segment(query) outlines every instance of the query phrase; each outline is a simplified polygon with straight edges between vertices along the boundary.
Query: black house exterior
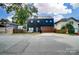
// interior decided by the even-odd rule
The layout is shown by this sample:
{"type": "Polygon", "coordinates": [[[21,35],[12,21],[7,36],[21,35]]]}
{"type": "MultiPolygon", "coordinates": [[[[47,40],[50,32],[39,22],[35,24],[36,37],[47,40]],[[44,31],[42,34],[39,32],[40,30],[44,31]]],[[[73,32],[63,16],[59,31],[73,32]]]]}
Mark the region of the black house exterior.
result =
{"type": "Polygon", "coordinates": [[[29,32],[31,28],[31,32],[52,32],[54,28],[54,19],[52,18],[45,18],[47,19],[43,18],[45,19],[41,18],[41,19],[36,18],[34,19],[29,19],[27,22],[27,29],[29,32]]]}

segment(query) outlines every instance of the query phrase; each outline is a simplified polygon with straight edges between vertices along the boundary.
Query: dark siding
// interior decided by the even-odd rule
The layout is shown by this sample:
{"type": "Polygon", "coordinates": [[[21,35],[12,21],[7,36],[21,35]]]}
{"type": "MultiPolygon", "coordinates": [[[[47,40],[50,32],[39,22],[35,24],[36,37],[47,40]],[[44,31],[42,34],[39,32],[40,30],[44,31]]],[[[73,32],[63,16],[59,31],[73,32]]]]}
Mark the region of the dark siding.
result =
{"type": "Polygon", "coordinates": [[[40,27],[45,26],[50,26],[54,27],[54,19],[52,18],[50,19],[29,19],[27,22],[27,31],[29,27],[33,27],[34,29],[34,33],[36,30],[35,31],[36,27],[38,27],[40,32],[40,27]],[[32,23],[30,22],[33,21],[32,23]],[[38,23],[38,21],[39,21],[39,22],[38,23]],[[46,23],[46,21],[47,21],[47,22],[46,23]]]}
{"type": "Polygon", "coordinates": [[[54,26],[54,20],[53,19],[31,19],[30,21],[29,19],[27,23],[29,27],[33,27],[36,26],[34,27],[43,26],[54,26]],[[38,23],[37,21],[39,20],[41,22],[38,23]],[[33,23],[30,22],[33,21],[33,23]],[[47,21],[49,22],[46,22],[47,21]],[[53,22],[50,22],[51,21],[53,22]]]}

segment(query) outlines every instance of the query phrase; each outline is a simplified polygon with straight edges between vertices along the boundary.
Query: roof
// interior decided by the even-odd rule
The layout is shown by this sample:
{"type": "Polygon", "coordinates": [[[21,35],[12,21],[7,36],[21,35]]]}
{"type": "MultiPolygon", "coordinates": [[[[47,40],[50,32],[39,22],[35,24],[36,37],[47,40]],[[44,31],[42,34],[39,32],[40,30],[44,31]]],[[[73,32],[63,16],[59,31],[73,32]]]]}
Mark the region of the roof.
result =
{"type": "Polygon", "coordinates": [[[56,24],[60,22],[65,22],[72,19],[75,21],[79,22],[79,20],[76,19],[72,17],[68,18],[63,18],[56,22],[54,23],[56,24]]]}
{"type": "Polygon", "coordinates": [[[7,19],[0,19],[0,22],[9,22],[9,20],[7,19]]]}
{"type": "Polygon", "coordinates": [[[28,18],[30,19],[48,19],[53,17],[50,16],[34,16],[32,17],[28,18]]]}

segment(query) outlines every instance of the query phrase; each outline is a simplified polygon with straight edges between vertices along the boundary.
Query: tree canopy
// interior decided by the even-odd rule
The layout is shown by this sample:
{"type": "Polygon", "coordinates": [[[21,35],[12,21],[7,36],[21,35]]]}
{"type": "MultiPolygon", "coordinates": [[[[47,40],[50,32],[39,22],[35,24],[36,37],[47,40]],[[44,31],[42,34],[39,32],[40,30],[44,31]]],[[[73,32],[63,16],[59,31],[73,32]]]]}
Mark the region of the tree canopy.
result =
{"type": "Polygon", "coordinates": [[[5,4],[0,3],[0,5],[1,7],[6,9],[7,13],[13,12],[14,10],[15,13],[13,17],[13,18],[17,24],[22,25],[23,25],[28,18],[34,14],[32,13],[37,13],[38,11],[36,7],[35,7],[33,3],[29,4],[17,3],[9,3],[7,4],[3,3],[5,4]]]}

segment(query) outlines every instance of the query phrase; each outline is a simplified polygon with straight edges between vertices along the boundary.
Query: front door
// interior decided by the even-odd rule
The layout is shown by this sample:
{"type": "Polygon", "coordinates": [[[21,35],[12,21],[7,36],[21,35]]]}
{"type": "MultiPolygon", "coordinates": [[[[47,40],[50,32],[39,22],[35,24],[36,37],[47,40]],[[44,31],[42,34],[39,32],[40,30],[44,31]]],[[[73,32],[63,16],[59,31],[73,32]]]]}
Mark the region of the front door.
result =
{"type": "Polygon", "coordinates": [[[39,30],[38,26],[37,28],[36,26],[36,32],[40,31],[39,30]]]}
{"type": "Polygon", "coordinates": [[[34,28],[32,27],[28,29],[30,30],[27,32],[33,32],[34,28]]]}
{"type": "Polygon", "coordinates": [[[51,26],[43,26],[42,28],[41,26],[41,31],[44,32],[53,32],[53,27],[51,26]]]}

